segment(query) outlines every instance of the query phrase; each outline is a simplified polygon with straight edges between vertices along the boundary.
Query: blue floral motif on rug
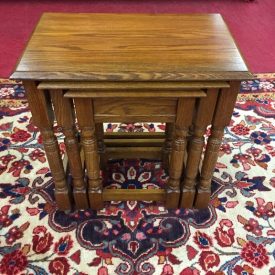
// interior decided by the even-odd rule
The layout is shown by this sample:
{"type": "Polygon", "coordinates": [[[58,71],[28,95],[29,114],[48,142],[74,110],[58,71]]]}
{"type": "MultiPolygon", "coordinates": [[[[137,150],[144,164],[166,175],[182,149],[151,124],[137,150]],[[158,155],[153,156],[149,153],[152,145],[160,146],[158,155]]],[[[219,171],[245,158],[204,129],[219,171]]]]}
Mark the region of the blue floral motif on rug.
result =
{"type": "MultiPolygon", "coordinates": [[[[274,125],[275,111],[274,96],[275,78],[269,78],[265,76],[253,81],[243,82],[230,125],[226,129],[212,183],[212,194],[209,208],[202,210],[183,209],[166,210],[162,204],[149,201],[138,202],[134,201],[106,203],[105,208],[97,212],[90,209],[68,213],[57,210],[54,200],[54,186],[43,149],[41,137],[37,128],[33,125],[22,85],[16,82],[0,81],[0,177],[0,274],[72,274],[76,275],[93,274],[178,274],[182,275],[197,274],[217,275],[228,274],[275,274],[275,212],[274,208],[275,168],[274,164],[275,150],[275,130],[274,125]]],[[[168,176],[159,161],[140,159],[110,161],[104,177],[104,185],[108,188],[162,188],[166,183],[168,176]]],[[[165,130],[165,124],[152,122],[125,124],[113,123],[105,124],[105,131],[140,132],[165,130]]],[[[61,153],[65,150],[62,133],[56,125],[54,129],[59,141],[61,153]]]]}

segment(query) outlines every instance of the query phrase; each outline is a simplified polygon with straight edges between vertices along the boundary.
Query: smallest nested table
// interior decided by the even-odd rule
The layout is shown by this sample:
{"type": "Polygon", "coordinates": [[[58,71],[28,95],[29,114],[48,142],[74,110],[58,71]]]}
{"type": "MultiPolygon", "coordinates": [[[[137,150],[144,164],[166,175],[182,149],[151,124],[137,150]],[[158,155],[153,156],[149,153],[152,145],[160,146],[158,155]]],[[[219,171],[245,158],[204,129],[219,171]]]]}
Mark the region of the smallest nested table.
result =
{"type": "Polygon", "coordinates": [[[165,201],[168,208],[185,207],[206,207],[209,201],[212,177],[225,126],[229,124],[241,80],[252,78],[220,14],[161,15],[137,14],[82,14],[46,13],[41,18],[12,77],[23,81],[35,124],[40,128],[46,153],[55,183],[55,196],[60,209],[70,209],[71,203],[63,165],[57,142],[52,130],[54,114],[64,133],[69,165],[73,180],[73,196],[76,206],[81,209],[89,207],[96,209],[102,208],[104,200],[146,199],[165,201]],[[104,155],[104,136],[102,132],[102,122],[118,122],[151,121],[167,122],[167,133],[164,144],[165,153],[171,151],[169,165],[169,179],[166,190],[103,190],[99,172],[99,150],[101,159],[104,155]],[[74,107],[80,127],[84,160],[88,177],[88,185],[84,179],[84,167],[76,134],[74,107]],[[202,162],[205,128],[212,123],[211,135],[208,140],[204,157],[202,162]],[[54,107],[54,113],[49,111],[52,103],[54,107]],[[187,137],[191,133],[187,147],[187,137]]]}

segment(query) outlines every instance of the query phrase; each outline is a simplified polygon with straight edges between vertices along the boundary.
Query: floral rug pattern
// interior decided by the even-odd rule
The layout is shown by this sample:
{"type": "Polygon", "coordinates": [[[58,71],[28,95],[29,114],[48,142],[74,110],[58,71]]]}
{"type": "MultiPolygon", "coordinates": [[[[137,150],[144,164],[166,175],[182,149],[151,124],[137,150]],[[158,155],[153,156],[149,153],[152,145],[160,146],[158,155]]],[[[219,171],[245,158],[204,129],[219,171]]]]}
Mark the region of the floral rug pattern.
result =
{"type": "MultiPolygon", "coordinates": [[[[20,83],[0,79],[0,240],[0,274],[72,274],[76,275],[93,274],[105,275],[120,274],[155,274],[168,275],[172,274],[189,275],[205,274],[209,275],[236,274],[275,274],[275,125],[275,74],[258,75],[258,80],[243,82],[230,125],[226,128],[224,141],[220,149],[220,155],[212,183],[212,197],[208,209],[198,211],[185,209],[168,211],[159,203],[134,201],[106,203],[106,207],[98,212],[90,210],[67,213],[56,210],[53,195],[53,183],[38,130],[32,123],[24,93],[24,89],[20,83]]],[[[166,183],[168,176],[163,169],[160,162],[141,159],[139,160],[118,160],[110,162],[105,184],[117,188],[159,188],[166,183]]],[[[163,131],[166,125],[159,123],[135,123],[129,124],[105,123],[105,131],[163,131]]],[[[55,131],[60,143],[60,151],[65,150],[60,131],[56,126],[55,131]]]]}

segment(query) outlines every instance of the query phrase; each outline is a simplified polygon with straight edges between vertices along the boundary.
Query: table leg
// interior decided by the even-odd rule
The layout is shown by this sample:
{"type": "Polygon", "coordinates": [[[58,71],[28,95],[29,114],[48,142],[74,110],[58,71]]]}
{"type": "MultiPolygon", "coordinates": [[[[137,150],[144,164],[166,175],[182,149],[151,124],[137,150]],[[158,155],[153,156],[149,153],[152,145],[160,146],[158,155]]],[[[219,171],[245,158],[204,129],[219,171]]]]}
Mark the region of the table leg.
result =
{"type": "Polygon", "coordinates": [[[195,194],[196,177],[197,177],[199,170],[199,166],[205,140],[204,141],[204,136],[207,126],[211,124],[212,119],[215,107],[218,94],[218,91],[211,89],[207,91],[207,97],[198,99],[198,103],[192,129],[192,134],[188,146],[188,155],[184,178],[182,184],[182,194],[180,203],[180,207],[187,208],[192,208],[193,206],[195,194]]]}
{"type": "Polygon", "coordinates": [[[87,197],[86,191],[86,187],[84,183],[84,174],[80,156],[79,144],[76,136],[75,121],[73,116],[71,99],[64,98],[62,90],[51,90],[50,92],[51,96],[52,104],[53,102],[57,123],[62,129],[65,136],[65,140],[64,140],[68,157],[68,160],[73,183],[73,193],[76,209],[86,209],[89,207],[87,197]]]}
{"type": "Polygon", "coordinates": [[[230,82],[230,89],[222,89],[219,94],[214,115],[212,122],[211,134],[208,140],[202,167],[200,179],[197,194],[195,201],[195,208],[206,208],[209,202],[211,193],[211,182],[213,174],[218,157],[219,150],[221,145],[224,129],[230,123],[232,114],[235,104],[238,92],[239,92],[240,84],[239,82],[230,82]]]}
{"type": "Polygon", "coordinates": [[[162,151],[162,161],[164,169],[168,169],[169,167],[169,160],[172,149],[173,134],[174,128],[174,123],[166,123],[165,134],[165,140],[164,145],[162,151]]]}
{"type": "Polygon", "coordinates": [[[95,134],[95,125],[93,117],[93,104],[92,99],[84,98],[75,98],[74,100],[77,117],[79,125],[81,132],[81,141],[83,146],[88,177],[88,194],[90,206],[93,209],[97,210],[103,208],[102,185],[102,179],[100,178],[99,157],[97,147],[97,142],[95,134]]]}
{"type": "Polygon", "coordinates": [[[55,186],[55,196],[57,205],[60,210],[71,210],[71,200],[70,191],[67,185],[66,180],[64,169],[59,148],[57,140],[53,132],[53,122],[48,112],[47,103],[45,93],[46,91],[38,90],[34,81],[22,81],[25,88],[30,110],[31,110],[32,114],[32,118],[35,125],[40,129],[43,140],[43,143],[46,154],[51,172],[54,180],[55,186]]]}
{"type": "Polygon", "coordinates": [[[178,100],[178,104],[176,118],[174,135],[172,145],[172,149],[169,168],[169,177],[167,189],[166,202],[166,208],[177,208],[179,204],[180,194],[180,181],[182,173],[184,160],[184,156],[186,147],[186,139],[188,132],[189,127],[192,122],[193,111],[195,100],[194,98],[186,98],[178,100]]]}
{"type": "Polygon", "coordinates": [[[96,123],[95,126],[96,135],[97,139],[98,147],[98,152],[100,156],[100,169],[104,171],[107,166],[106,148],[105,144],[104,143],[104,132],[103,123],[96,123]]]}

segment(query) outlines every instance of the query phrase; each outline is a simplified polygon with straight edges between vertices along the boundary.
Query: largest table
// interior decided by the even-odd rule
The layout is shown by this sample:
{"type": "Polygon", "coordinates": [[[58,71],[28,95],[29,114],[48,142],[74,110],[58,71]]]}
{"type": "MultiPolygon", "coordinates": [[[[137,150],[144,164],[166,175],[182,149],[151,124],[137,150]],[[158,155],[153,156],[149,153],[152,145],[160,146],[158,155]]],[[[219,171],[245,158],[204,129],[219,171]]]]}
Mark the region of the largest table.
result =
{"type": "MultiPolygon", "coordinates": [[[[173,207],[178,206],[189,207],[193,206],[194,197],[197,190],[194,206],[199,208],[206,207],[210,197],[211,180],[223,134],[224,127],[229,124],[241,80],[252,79],[251,75],[221,15],[217,14],[126,14],[44,13],[32,35],[12,77],[14,79],[23,80],[34,122],[40,129],[49,164],[55,183],[55,194],[58,205],[61,209],[70,209],[69,191],[58,145],[53,132],[53,117],[49,109],[49,104],[47,90],[51,90],[52,101],[55,106],[56,118],[60,122],[66,137],[65,143],[69,154],[69,162],[73,176],[75,190],[74,194],[79,208],[89,207],[84,198],[86,190],[83,184],[83,169],[79,152],[78,141],[75,135],[74,116],[69,112],[70,104],[63,96],[64,90],[88,89],[92,95],[98,97],[99,90],[104,90],[106,98],[109,92],[117,92],[118,97],[125,94],[129,88],[129,96],[133,98],[133,90],[140,98],[139,92],[148,91],[146,98],[150,97],[159,100],[157,89],[162,92],[161,97],[174,97],[182,98],[185,87],[207,92],[207,97],[196,102],[197,117],[193,120],[192,137],[189,145],[187,161],[183,164],[187,131],[186,121],[190,121],[191,104],[195,104],[195,100],[180,99],[176,109],[179,119],[174,116],[175,130],[171,157],[170,178],[167,189],[167,207],[173,207]],[[204,158],[199,169],[204,142],[204,135],[208,124],[212,124],[211,134],[208,140],[204,158]],[[181,183],[182,173],[185,175],[181,183]]],[[[92,201],[97,201],[93,207],[98,208],[102,206],[101,201],[102,188],[95,178],[96,173],[92,172],[90,189],[92,201]]],[[[94,142],[93,137],[86,137],[88,145],[94,142]]],[[[85,101],[82,101],[82,111],[86,108],[85,101]]]]}

